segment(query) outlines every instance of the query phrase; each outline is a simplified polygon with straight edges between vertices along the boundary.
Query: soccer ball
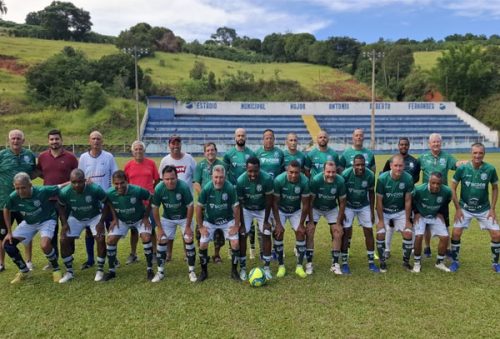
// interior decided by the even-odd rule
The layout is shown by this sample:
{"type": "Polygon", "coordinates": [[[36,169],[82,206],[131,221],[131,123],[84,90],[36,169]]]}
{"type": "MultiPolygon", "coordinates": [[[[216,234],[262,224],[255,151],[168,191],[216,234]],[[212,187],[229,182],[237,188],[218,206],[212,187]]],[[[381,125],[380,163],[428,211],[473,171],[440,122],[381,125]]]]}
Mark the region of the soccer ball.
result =
{"type": "Polygon", "coordinates": [[[251,286],[255,287],[259,287],[264,285],[266,282],[266,278],[265,273],[263,269],[259,267],[255,267],[257,268],[254,268],[250,271],[248,276],[248,280],[251,286]]]}

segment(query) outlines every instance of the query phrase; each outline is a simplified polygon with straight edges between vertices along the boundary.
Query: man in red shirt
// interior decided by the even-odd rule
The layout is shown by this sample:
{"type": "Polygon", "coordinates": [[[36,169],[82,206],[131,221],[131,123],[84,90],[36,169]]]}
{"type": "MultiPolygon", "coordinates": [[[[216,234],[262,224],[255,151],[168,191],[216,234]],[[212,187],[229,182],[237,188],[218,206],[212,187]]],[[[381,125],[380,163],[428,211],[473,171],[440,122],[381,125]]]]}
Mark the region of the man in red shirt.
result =
{"type": "MultiPolygon", "coordinates": [[[[71,170],[78,168],[78,160],[74,154],[64,149],[62,135],[60,130],[54,129],[48,132],[48,142],[49,148],[45,151],[39,154],[37,165],[37,176],[43,177],[43,185],[65,185],[69,183],[71,170]]],[[[51,240],[52,245],[55,251],[57,257],[59,253],[58,248],[58,224],[57,222],[54,234],[51,240]]],[[[49,269],[50,264],[43,269],[49,269]]],[[[54,203],[56,203],[58,199],[54,199],[54,203]]],[[[59,212],[57,203],[56,207],[59,212]]]]}
{"type": "MultiPolygon", "coordinates": [[[[155,162],[151,159],[145,157],[145,144],[141,141],[133,141],[131,148],[132,154],[134,158],[126,163],[124,167],[124,171],[128,179],[129,184],[137,185],[148,190],[152,194],[154,193],[154,189],[159,181],[159,173],[155,162]]],[[[131,252],[126,262],[127,265],[137,262],[137,252],[136,252],[138,240],[138,234],[137,229],[131,227],[131,239],[130,237],[131,252]]],[[[150,217],[150,221],[153,227],[152,239],[153,251],[156,249],[156,237],[154,233],[155,228],[154,219],[150,217]]]]}

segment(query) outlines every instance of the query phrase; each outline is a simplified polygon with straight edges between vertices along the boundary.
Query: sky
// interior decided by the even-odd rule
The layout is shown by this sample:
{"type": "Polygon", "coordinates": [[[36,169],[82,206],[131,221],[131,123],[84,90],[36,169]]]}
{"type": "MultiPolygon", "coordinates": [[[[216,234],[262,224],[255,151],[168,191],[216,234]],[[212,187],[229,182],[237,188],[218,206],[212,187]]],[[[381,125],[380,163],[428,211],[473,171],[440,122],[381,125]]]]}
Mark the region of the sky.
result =
{"type": "MultiPolygon", "coordinates": [[[[122,31],[140,22],[146,22],[153,26],[162,26],[170,29],[177,35],[188,41],[198,40],[202,42],[210,38],[217,28],[225,26],[235,29],[238,35],[262,39],[267,35],[273,33],[311,33],[319,40],[324,40],[332,36],[346,36],[368,43],[375,42],[381,38],[394,41],[401,38],[408,38],[420,41],[430,37],[439,40],[449,35],[470,33],[487,35],[500,34],[500,0],[307,0],[197,0],[73,0],[73,4],[90,12],[93,32],[116,36],[122,31]]],[[[29,12],[41,10],[50,4],[52,0],[3,0],[9,10],[1,19],[22,23],[29,12]]]]}

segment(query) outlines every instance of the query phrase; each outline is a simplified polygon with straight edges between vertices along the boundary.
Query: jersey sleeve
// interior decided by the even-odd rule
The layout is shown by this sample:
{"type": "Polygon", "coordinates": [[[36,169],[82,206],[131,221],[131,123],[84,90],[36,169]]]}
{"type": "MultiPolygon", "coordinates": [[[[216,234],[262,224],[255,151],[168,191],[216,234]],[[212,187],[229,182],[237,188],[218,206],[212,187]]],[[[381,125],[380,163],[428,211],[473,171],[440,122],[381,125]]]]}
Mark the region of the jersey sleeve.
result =
{"type": "Polygon", "coordinates": [[[273,181],[271,177],[267,177],[264,184],[264,191],[266,195],[269,195],[274,193],[274,186],[273,181]]]}
{"type": "Polygon", "coordinates": [[[159,184],[155,187],[154,194],[153,192],[151,203],[153,207],[155,207],[159,208],[161,204],[161,185],[159,184]]]}
{"type": "Polygon", "coordinates": [[[301,174],[301,181],[302,191],[301,195],[302,197],[306,197],[310,196],[310,191],[309,182],[305,176],[306,175],[301,174]]]}
{"type": "Polygon", "coordinates": [[[498,178],[496,169],[493,167],[492,166],[492,171],[490,181],[490,183],[494,185],[497,184],[498,184],[498,178]]]}
{"type": "Polygon", "coordinates": [[[337,165],[341,166],[342,168],[346,168],[346,159],[344,154],[343,154],[339,157],[338,158],[337,165]]]}
{"type": "Polygon", "coordinates": [[[379,177],[376,184],[376,193],[380,195],[383,195],[384,193],[384,184],[382,178],[379,177]]]}
{"type": "Polygon", "coordinates": [[[182,192],[183,197],[183,201],[186,206],[189,206],[193,204],[193,196],[189,188],[186,186],[184,190],[183,188],[183,194],[182,192]]]}
{"type": "Polygon", "coordinates": [[[199,193],[197,204],[203,207],[204,207],[207,201],[207,191],[208,183],[206,187],[201,190],[200,195],[199,193]]]}
{"type": "Polygon", "coordinates": [[[339,187],[338,194],[339,198],[342,198],[346,196],[346,188],[345,181],[343,180],[341,181],[339,181],[338,189],[339,187]]]}
{"type": "Polygon", "coordinates": [[[202,172],[201,163],[198,163],[195,168],[193,178],[193,182],[200,184],[201,184],[202,180],[202,172]]]}
{"type": "Polygon", "coordinates": [[[94,185],[97,198],[102,202],[104,202],[107,198],[107,197],[106,193],[103,188],[98,185],[94,185]]]}
{"type": "Polygon", "coordinates": [[[273,185],[274,195],[279,197],[281,192],[281,190],[283,186],[283,184],[280,179],[282,178],[280,176],[275,179],[274,180],[273,185]]]}
{"type": "Polygon", "coordinates": [[[457,160],[453,155],[449,154],[447,158],[448,166],[448,168],[452,170],[456,170],[457,168],[456,166],[457,160]]]}
{"type": "Polygon", "coordinates": [[[59,197],[60,192],[60,188],[56,185],[50,185],[46,186],[42,186],[43,188],[44,194],[45,192],[46,197],[50,198],[55,197],[59,197]]]}
{"type": "Polygon", "coordinates": [[[144,201],[145,200],[149,200],[151,196],[150,192],[147,190],[141,187],[139,187],[139,198],[144,201]]]}
{"type": "Polygon", "coordinates": [[[463,168],[466,166],[460,166],[455,172],[452,179],[453,181],[453,182],[457,183],[460,182],[462,176],[463,168]]]}

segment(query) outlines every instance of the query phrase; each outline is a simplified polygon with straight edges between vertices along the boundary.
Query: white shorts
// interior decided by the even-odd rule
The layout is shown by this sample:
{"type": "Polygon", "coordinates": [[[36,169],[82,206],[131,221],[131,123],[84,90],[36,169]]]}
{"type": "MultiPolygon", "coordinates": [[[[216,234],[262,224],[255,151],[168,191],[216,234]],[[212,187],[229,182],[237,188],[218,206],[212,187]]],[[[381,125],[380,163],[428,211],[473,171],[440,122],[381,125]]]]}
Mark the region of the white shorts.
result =
{"type": "Polygon", "coordinates": [[[373,223],[372,225],[370,206],[366,206],[359,209],[353,209],[346,207],[345,210],[344,228],[351,228],[354,222],[354,218],[357,217],[359,225],[366,228],[373,228],[373,223]]]}
{"type": "Polygon", "coordinates": [[[389,226],[390,220],[393,220],[394,226],[394,231],[402,232],[405,230],[406,226],[406,215],[404,210],[402,211],[391,214],[389,214],[383,213],[384,221],[384,223],[386,230],[391,226],[389,226]]]}
{"type": "Polygon", "coordinates": [[[313,208],[313,220],[316,224],[322,216],[327,220],[328,224],[336,224],[337,222],[338,214],[339,210],[337,206],[336,208],[333,209],[328,211],[323,211],[313,208]]]}
{"type": "Polygon", "coordinates": [[[174,240],[176,236],[176,233],[177,227],[178,225],[181,229],[183,237],[185,237],[186,221],[187,219],[172,220],[161,217],[161,224],[163,231],[165,234],[168,240],[174,240]]]}
{"type": "Polygon", "coordinates": [[[440,236],[438,237],[445,236],[443,237],[449,236],[448,230],[446,226],[442,220],[436,217],[432,218],[427,218],[421,217],[418,222],[414,224],[415,231],[415,235],[418,236],[424,235],[426,229],[426,225],[428,225],[432,236],[440,236]]]}
{"type": "Polygon", "coordinates": [[[208,243],[208,242],[213,240],[214,233],[216,229],[220,229],[223,230],[225,239],[228,240],[238,240],[239,238],[239,234],[237,231],[234,235],[229,235],[229,228],[235,225],[233,220],[230,222],[219,225],[217,225],[204,221],[203,224],[208,230],[208,234],[209,235],[205,236],[202,234],[200,239],[200,243],[208,243]]]}
{"type": "Polygon", "coordinates": [[[280,210],[279,211],[279,215],[282,226],[285,227],[286,221],[289,220],[293,230],[296,231],[300,225],[299,226],[302,210],[300,209],[292,213],[285,213],[280,210]]]}
{"type": "Polygon", "coordinates": [[[151,234],[151,228],[150,230],[146,230],[141,218],[141,220],[138,221],[134,223],[127,223],[120,220],[118,220],[118,225],[113,228],[114,229],[109,232],[108,236],[119,236],[123,238],[125,238],[130,228],[136,228],[139,234],[145,233],[150,234],[151,234]]]}
{"type": "Polygon", "coordinates": [[[481,230],[494,230],[498,231],[500,228],[498,223],[493,221],[491,218],[487,218],[489,210],[481,213],[473,213],[469,212],[462,208],[462,212],[464,217],[461,222],[455,222],[454,227],[459,228],[463,228],[467,229],[469,226],[473,218],[476,218],[479,224],[481,230]]]}
{"type": "MultiPolygon", "coordinates": [[[[265,233],[264,231],[264,227],[265,209],[263,210],[250,210],[243,208],[243,216],[246,234],[250,233],[250,228],[252,223],[254,219],[257,221],[258,227],[260,232],[265,234],[267,235],[271,235],[271,230],[270,230],[265,233]]],[[[271,222],[271,214],[268,220],[269,222],[270,224],[271,222]]]]}
{"type": "Polygon", "coordinates": [[[89,227],[91,231],[93,236],[97,235],[96,229],[96,225],[97,225],[101,217],[101,214],[98,214],[98,215],[91,219],[85,220],[79,220],[72,216],[68,216],[68,223],[70,230],[65,234],[69,237],[79,238],[82,231],[87,227],[89,227]]]}
{"type": "Polygon", "coordinates": [[[57,222],[58,221],[50,219],[38,224],[29,224],[25,221],[22,221],[16,228],[11,235],[15,238],[23,238],[22,243],[26,245],[31,242],[36,233],[40,232],[41,237],[46,237],[52,240],[57,222]]]}

